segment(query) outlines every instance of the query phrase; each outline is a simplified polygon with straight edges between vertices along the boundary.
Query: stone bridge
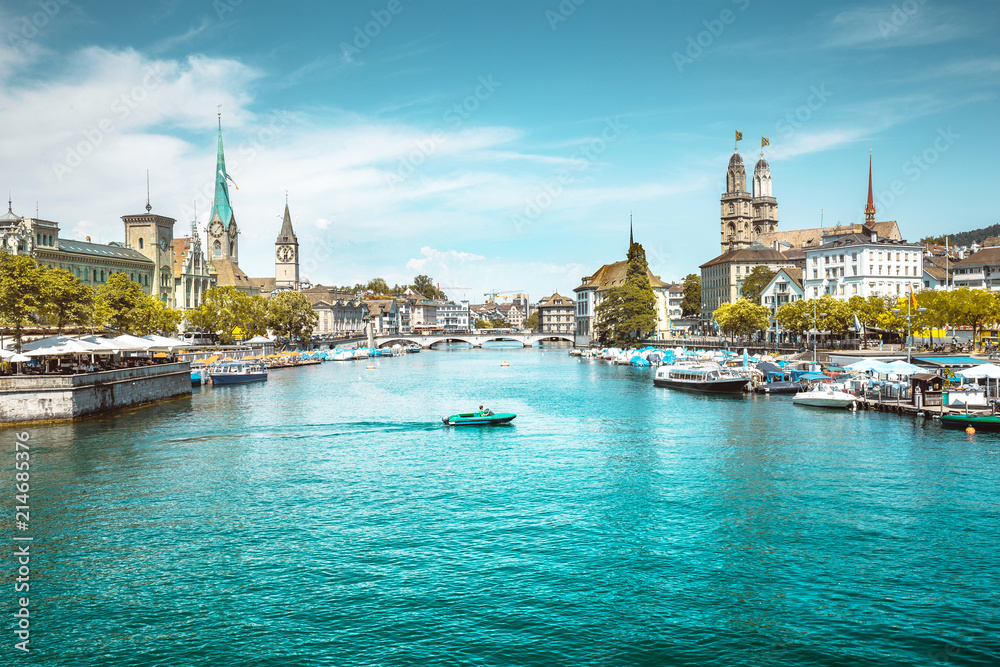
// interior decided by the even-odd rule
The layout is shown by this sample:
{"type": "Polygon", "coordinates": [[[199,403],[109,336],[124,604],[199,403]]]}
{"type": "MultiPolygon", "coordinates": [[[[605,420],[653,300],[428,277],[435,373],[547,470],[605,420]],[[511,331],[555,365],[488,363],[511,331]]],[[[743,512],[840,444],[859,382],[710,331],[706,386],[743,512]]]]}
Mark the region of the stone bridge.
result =
{"type": "Polygon", "coordinates": [[[397,343],[404,345],[416,344],[425,349],[430,349],[439,344],[449,342],[460,342],[469,344],[476,348],[480,348],[485,343],[490,342],[511,341],[520,343],[525,347],[530,347],[542,341],[565,341],[574,344],[574,336],[570,334],[544,333],[520,334],[511,333],[505,334],[464,334],[450,333],[444,334],[422,335],[418,334],[402,335],[380,335],[375,337],[376,348],[388,347],[397,343]]]}

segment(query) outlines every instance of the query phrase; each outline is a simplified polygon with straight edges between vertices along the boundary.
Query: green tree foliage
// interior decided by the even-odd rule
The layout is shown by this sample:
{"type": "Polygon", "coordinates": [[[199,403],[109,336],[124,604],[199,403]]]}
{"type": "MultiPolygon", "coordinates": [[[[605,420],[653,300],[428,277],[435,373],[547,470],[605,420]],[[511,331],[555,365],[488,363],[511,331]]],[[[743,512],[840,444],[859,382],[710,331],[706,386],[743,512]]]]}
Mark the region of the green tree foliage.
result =
{"type": "Polygon", "coordinates": [[[745,298],[741,298],[736,303],[725,303],[713,312],[713,316],[723,333],[731,335],[746,335],[768,328],[770,313],[768,309],[745,298]]]}
{"type": "Polygon", "coordinates": [[[526,318],[523,323],[523,328],[533,330],[537,330],[539,323],[538,314],[537,310],[526,318]]]}
{"type": "Polygon", "coordinates": [[[920,244],[928,244],[945,245],[945,241],[946,235],[950,246],[970,245],[973,243],[980,243],[990,237],[995,237],[1000,236],[1000,224],[995,224],[987,227],[953,234],[936,236],[927,236],[920,240],[920,244]]]}
{"type": "Polygon", "coordinates": [[[432,279],[428,276],[422,274],[414,277],[414,282],[410,287],[415,291],[419,293],[428,299],[435,300],[447,300],[447,295],[436,287],[432,279]]]}
{"type": "Polygon", "coordinates": [[[149,323],[142,318],[149,316],[149,297],[138,283],[130,279],[128,275],[123,273],[112,273],[106,282],[98,287],[96,293],[96,299],[103,305],[107,312],[106,322],[108,326],[120,332],[129,333],[146,328],[149,323]]]}
{"type": "Polygon", "coordinates": [[[486,329],[493,328],[490,321],[482,318],[478,318],[475,322],[475,328],[480,329],[486,329]]]}
{"type": "Polygon", "coordinates": [[[164,335],[169,335],[175,332],[183,317],[182,311],[168,307],[165,303],[147,295],[146,300],[137,311],[131,326],[131,332],[140,336],[156,333],[164,335]]]}
{"type": "Polygon", "coordinates": [[[778,323],[783,329],[796,333],[801,334],[812,327],[813,309],[809,301],[803,300],[797,300],[782,305],[776,310],[775,318],[778,323]]]}
{"type": "Polygon", "coordinates": [[[693,317],[701,314],[702,310],[702,305],[701,301],[702,295],[701,278],[696,274],[690,274],[684,278],[683,287],[683,297],[681,303],[682,316],[687,317],[693,317]]]}
{"type": "Polygon", "coordinates": [[[188,322],[197,328],[202,321],[204,330],[216,333],[223,344],[233,343],[237,328],[246,336],[250,337],[267,333],[268,309],[266,300],[259,296],[250,296],[232,286],[222,286],[209,289],[204,293],[200,317],[197,310],[189,311],[188,322]]]}
{"type": "Polygon", "coordinates": [[[30,257],[19,255],[12,255],[3,249],[0,253],[0,323],[13,328],[16,349],[20,350],[24,326],[32,322],[37,310],[43,305],[45,282],[41,271],[30,257]]]}
{"type": "Polygon", "coordinates": [[[628,252],[628,266],[624,284],[607,290],[603,299],[596,309],[597,322],[595,327],[598,340],[604,345],[617,345],[622,346],[636,343],[652,334],[656,328],[655,295],[650,284],[648,274],[648,266],[642,244],[632,242],[628,252]]]}
{"type": "Polygon", "coordinates": [[[765,266],[755,266],[742,282],[741,291],[741,295],[749,301],[757,304],[761,304],[761,294],[763,290],[775,275],[775,271],[770,270],[765,266]]]}
{"type": "Polygon", "coordinates": [[[43,281],[40,314],[50,324],[55,324],[59,333],[69,324],[86,322],[90,312],[93,308],[95,295],[92,289],[67,270],[60,268],[40,269],[43,281]]]}
{"type": "Polygon", "coordinates": [[[308,342],[319,320],[318,315],[309,302],[306,296],[300,292],[284,291],[272,297],[268,305],[268,325],[272,332],[277,335],[293,338],[300,338],[304,341],[308,342]]]}
{"type": "Polygon", "coordinates": [[[959,288],[948,293],[951,301],[950,308],[953,319],[952,324],[972,327],[973,340],[978,340],[982,327],[996,322],[1000,316],[1000,305],[995,294],[986,290],[975,290],[967,288],[959,288]]]}
{"type": "Polygon", "coordinates": [[[365,291],[369,292],[375,295],[386,295],[390,294],[390,288],[384,279],[380,278],[374,278],[366,286],[365,291]]]}

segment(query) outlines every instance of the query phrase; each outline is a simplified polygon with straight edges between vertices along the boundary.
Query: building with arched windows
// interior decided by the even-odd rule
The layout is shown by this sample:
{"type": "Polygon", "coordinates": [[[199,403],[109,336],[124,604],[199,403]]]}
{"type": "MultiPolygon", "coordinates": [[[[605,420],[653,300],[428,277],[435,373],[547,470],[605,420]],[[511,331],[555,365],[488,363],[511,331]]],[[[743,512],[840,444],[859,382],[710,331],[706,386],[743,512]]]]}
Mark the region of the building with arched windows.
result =
{"type": "Polygon", "coordinates": [[[156,264],[143,253],[116,242],[105,244],[92,243],[89,236],[83,241],[60,238],[58,222],[20,216],[12,212],[12,202],[8,201],[8,212],[0,217],[0,243],[6,251],[16,255],[26,255],[32,257],[39,266],[65,269],[78,278],[85,284],[95,288],[100,287],[115,273],[123,273],[142,286],[145,293],[151,294],[156,281],[156,264]]]}
{"type": "Polygon", "coordinates": [[[769,165],[762,155],[755,167],[752,184],[753,189],[752,193],[747,190],[746,183],[747,177],[742,158],[737,151],[730,157],[726,181],[726,191],[721,198],[721,254],[749,247],[763,235],[776,232],[778,224],[777,215],[777,202],[772,193],[772,180],[769,165]]]}

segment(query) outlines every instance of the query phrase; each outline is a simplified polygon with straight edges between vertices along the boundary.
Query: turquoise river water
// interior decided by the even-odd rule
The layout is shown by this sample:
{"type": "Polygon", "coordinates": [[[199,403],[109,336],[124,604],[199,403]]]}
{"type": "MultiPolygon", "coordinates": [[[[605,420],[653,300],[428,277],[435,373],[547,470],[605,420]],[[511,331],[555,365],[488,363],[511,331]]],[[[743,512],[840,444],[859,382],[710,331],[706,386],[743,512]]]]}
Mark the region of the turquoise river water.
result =
{"type": "Polygon", "coordinates": [[[900,416],[795,407],[787,397],[711,397],[652,387],[651,371],[569,358],[566,347],[527,349],[443,350],[368,362],[347,362],[273,372],[265,384],[196,389],[192,398],[67,424],[24,427],[30,434],[30,529],[14,530],[14,429],[0,429],[9,531],[0,566],[4,571],[2,664],[59,666],[414,665],[1000,665],[1000,435],[944,431],[935,423],[900,416]],[[16,650],[17,568],[13,535],[30,535],[30,652],[16,650]],[[440,417],[481,405],[519,415],[510,427],[445,428],[440,417]]]}

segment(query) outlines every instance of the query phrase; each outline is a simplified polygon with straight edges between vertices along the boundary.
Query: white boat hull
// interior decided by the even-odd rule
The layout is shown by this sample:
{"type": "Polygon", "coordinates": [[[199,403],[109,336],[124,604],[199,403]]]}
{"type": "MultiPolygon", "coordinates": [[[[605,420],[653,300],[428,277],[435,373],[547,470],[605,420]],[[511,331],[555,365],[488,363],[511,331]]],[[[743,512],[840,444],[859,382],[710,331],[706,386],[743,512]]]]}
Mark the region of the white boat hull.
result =
{"type": "Polygon", "coordinates": [[[793,404],[817,407],[840,408],[845,408],[854,404],[858,400],[854,395],[839,391],[810,391],[797,393],[792,399],[793,404]]]}

